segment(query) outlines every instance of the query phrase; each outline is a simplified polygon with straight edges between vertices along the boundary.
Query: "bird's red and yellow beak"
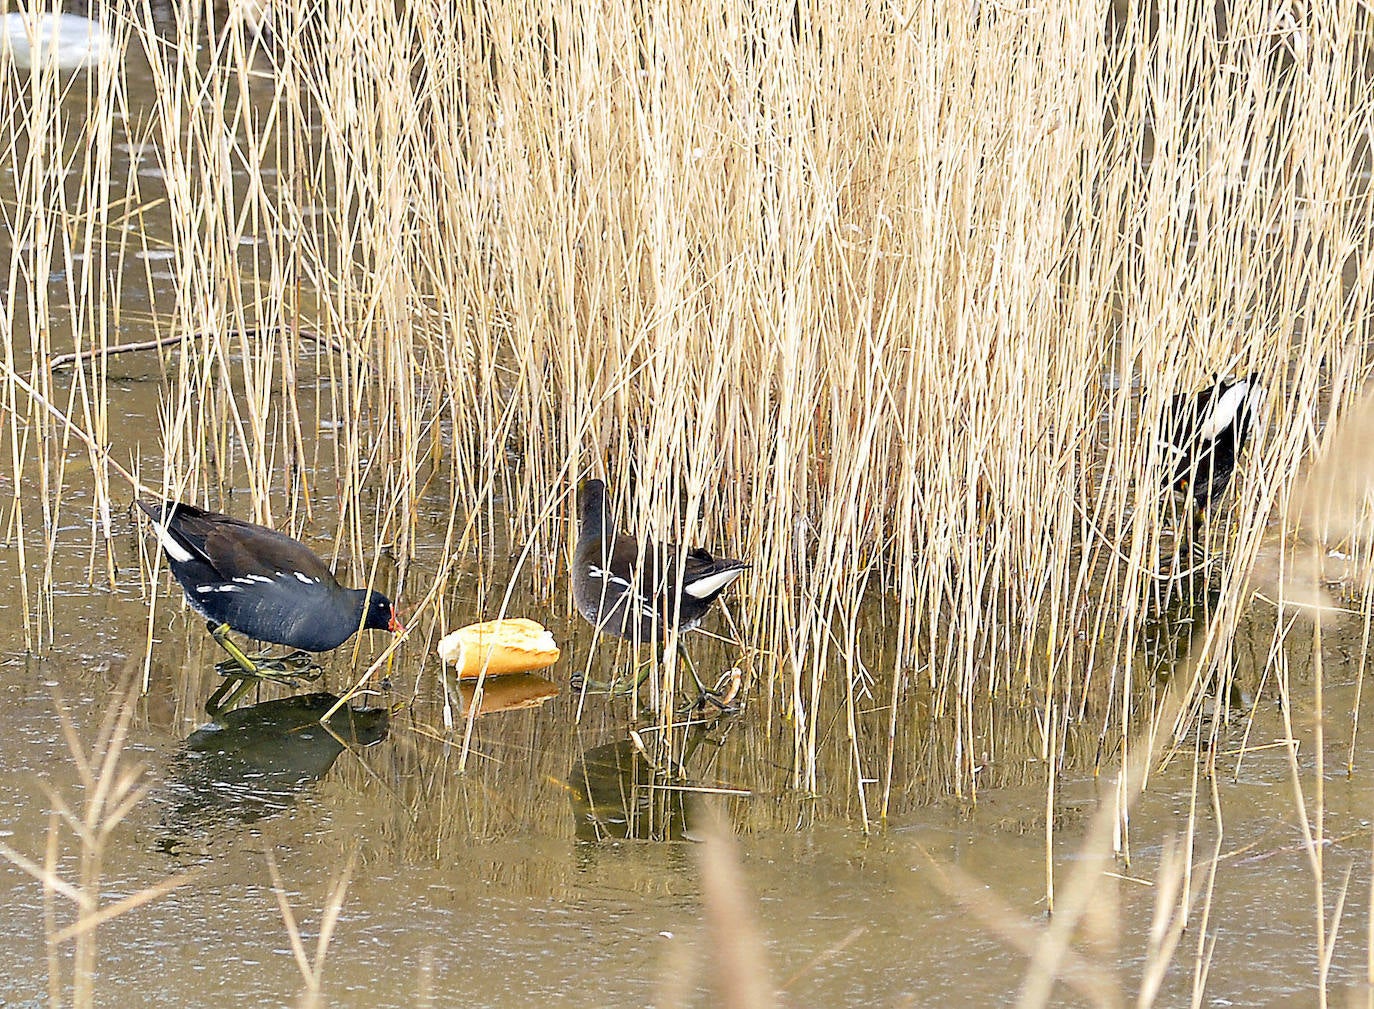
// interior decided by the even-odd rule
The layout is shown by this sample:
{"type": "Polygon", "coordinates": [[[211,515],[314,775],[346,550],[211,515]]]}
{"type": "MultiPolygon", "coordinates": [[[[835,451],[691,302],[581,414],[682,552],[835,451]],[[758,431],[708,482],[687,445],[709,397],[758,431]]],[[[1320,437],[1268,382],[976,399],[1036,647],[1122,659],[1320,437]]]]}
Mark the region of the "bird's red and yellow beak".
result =
{"type": "Polygon", "coordinates": [[[402,633],[405,629],[403,625],[397,617],[394,609],[393,609],[387,629],[391,634],[402,633]]]}

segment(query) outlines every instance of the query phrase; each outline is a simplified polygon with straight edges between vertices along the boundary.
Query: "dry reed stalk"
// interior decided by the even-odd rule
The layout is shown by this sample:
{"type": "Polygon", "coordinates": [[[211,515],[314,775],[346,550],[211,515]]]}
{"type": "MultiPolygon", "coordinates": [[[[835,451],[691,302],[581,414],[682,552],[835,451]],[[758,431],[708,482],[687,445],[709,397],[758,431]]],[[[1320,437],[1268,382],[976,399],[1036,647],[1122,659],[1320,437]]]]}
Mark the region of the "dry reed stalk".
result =
{"type": "MultiPolygon", "coordinates": [[[[1365,956],[1365,969],[1366,985],[1374,988],[1374,925],[1367,926],[1365,956]]],[[[1374,866],[1374,831],[1371,831],[1370,864],[1374,866]]],[[[1374,912],[1374,885],[1370,887],[1369,910],[1374,912]]],[[[1368,920],[1374,924],[1374,914],[1372,912],[1368,920]]]]}
{"type": "MultiPolygon", "coordinates": [[[[101,223],[106,205],[103,180],[108,176],[112,114],[84,117],[78,111],[82,105],[98,104],[113,114],[122,104],[121,86],[108,62],[76,78],[59,71],[51,61],[40,64],[22,81],[17,74],[7,76],[0,89],[0,101],[7,109],[3,138],[19,204],[9,232],[11,251],[3,332],[6,366],[23,372],[51,398],[55,390],[41,366],[55,318],[79,340],[98,338],[113,301],[103,272],[91,266],[104,258],[101,223]]],[[[53,442],[48,419],[36,410],[22,429],[11,427],[11,454],[16,492],[9,526],[21,543],[26,529],[37,523],[25,522],[19,489],[24,479],[37,479],[43,543],[36,606],[30,594],[27,550],[20,546],[19,573],[24,600],[26,646],[40,650],[51,637],[53,580],[51,559],[64,485],[66,437],[53,442]]],[[[113,566],[109,554],[108,487],[96,471],[93,504],[93,552],[98,535],[107,547],[105,568],[112,582],[113,566]]],[[[104,413],[98,404],[92,415],[86,388],[71,391],[87,408],[87,421],[103,429],[104,413]]],[[[14,385],[6,383],[6,407],[17,410],[14,385]]],[[[124,30],[113,24],[112,43],[122,45],[124,30]]],[[[97,376],[97,405],[101,385],[97,376]]]]}
{"type": "Polygon", "coordinates": [[[1327,1005],[1330,970],[1349,881],[1349,869],[1338,893],[1329,922],[1326,895],[1325,720],[1323,635],[1328,611],[1336,611],[1326,587],[1340,580],[1327,575],[1328,558],[1348,558],[1346,568],[1364,597],[1362,612],[1368,612],[1371,580],[1368,560],[1371,537],[1369,488],[1374,482],[1374,468],[1368,463],[1367,441],[1374,412],[1374,394],[1366,387],[1360,400],[1324,433],[1322,451],[1295,494],[1292,556],[1287,570],[1280,569],[1277,584],[1280,619],[1288,606],[1294,613],[1310,617],[1312,623],[1311,654],[1313,768],[1311,790],[1305,788],[1292,729],[1292,698],[1287,651],[1281,651],[1275,663],[1277,686],[1288,743],[1289,770],[1314,888],[1314,933],[1319,1005],[1327,1005]]]}
{"type": "MultiPolygon", "coordinates": [[[[986,888],[954,867],[937,865],[931,858],[934,882],[976,915],[1007,944],[1025,953],[1028,959],[1016,1005],[1030,1007],[1048,1005],[1057,984],[1070,985],[1095,1005],[1116,1006],[1126,1003],[1114,972],[1074,949],[1074,939],[1082,932],[1099,947],[1096,953],[1115,952],[1111,939],[1119,930],[1119,908],[1111,890],[1102,885],[1117,849],[1117,831],[1124,814],[1144,792],[1149,768],[1172,737],[1165,731],[1146,731],[1124,751],[1116,782],[1117,802],[1101,802],[1080,842],[1078,855],[1062,886],[1048,894],[1053,900],[1050,920],[1042,927],[1030,923],[988,893],[986,888]]],[[[1191,884],[1193,835],[1191,829],[1180,842],[1166,843],[1154,881],[1155,905],[1135,1004],[1143,1007],[1153,1005],[1197,901],[1191,884]]],[[[1211,878],[1201,905],[1203,922],[1194,974],[1194,1002],[1200,1000],[1211,951],[1205,951],[1207,917],[1211,910],[1212,888],[1221,848],[1219,836],[1209,867],[1211,878]]],[[[1176,686],[1160,697],[1151,717],[1156,728],[1171,726],[1185,700],[1188,677],[1180,677],[1176,686]]],[[[1205,653],[1205,641],[1196,637],[1182,665],[1190,671],[1205,653]]],[[[1214,810],[1220,815],[1213,783],[1214,810]]]]}
{"type": "Polygon", "coordinates": [[[754,916],[744,895],[745,889],[736,848],[725,822],[714,812],[697,859],[701,876],[702,900],[709,945],[710,976],[721,1003],[729,1009],[759,1009],[778,1003],[766,961],[765,950],[754,916]]]}
{"type": "Polygon", "coordinates": [[[322,979],[327,956],[339,919],[358,856],[356,848],[350,852],[347,860],[339,875],[334,881],[322,910],[314,956],[307,951],[295,913],[292,909],[275,859],[270,850],[265,851],[266,863],[272,883],[272,887],[305,988],[297,1003],[303,1007],[319,1006],[322,995],[322,979]]]}

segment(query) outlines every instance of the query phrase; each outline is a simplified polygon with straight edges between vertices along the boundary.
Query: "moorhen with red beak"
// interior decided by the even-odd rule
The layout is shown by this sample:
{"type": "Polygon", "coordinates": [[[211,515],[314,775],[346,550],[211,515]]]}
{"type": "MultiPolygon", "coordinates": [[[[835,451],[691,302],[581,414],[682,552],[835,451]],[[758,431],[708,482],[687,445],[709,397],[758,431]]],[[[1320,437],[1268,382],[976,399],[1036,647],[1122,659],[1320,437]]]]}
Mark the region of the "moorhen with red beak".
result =
{"type": "Polygon", "coordinates": [[[148,515],[171,568],[192,609],[205,618],[210,633],[232,658],[231,674],[234,678],[271,679],[264,671],[310,660],[308,654],[334,650],[361,628],[402,632],[392,602],[380,592],[342,587],[324,562],[305,545],[270,528],[177,502],[150,504],[138,500],[139,508],[148,515]],[[232,630],[253,639],[297,649],[296,654],[277,659],[249,658],[227,635],[232,630]]]}

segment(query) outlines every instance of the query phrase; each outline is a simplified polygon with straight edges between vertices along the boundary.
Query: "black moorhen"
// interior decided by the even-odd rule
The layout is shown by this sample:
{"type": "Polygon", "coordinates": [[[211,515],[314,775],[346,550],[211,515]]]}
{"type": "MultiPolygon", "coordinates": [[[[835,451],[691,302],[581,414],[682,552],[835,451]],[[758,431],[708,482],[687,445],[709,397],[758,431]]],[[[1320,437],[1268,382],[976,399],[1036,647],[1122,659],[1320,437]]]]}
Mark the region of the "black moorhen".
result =
{"type": "Polygon", "coordinates": [[[1237,457],[1244,447],[1252,426],[1257,422],[1264,405],[1265,391],[1258,381],[1257,372],[1241,378],[1217,379],[1213,385],[1199,392],[1176,395],[1163,422],[1160,443],[1169,487],[1176,492],[1191,495],[1200,514],[1221,497],[1228,485],[1235,468],[1237,457]]]}
{"type": "Polygon", "coordinates": [[[607,488],[602,480],[586,480],[578,488],[579,534],[571,570],[575,603],[580,613],[596,628],[634,642],[665,641],[675,619],[680,632],[697,627],[716,598],[750,566],[746,561],[715,557],[700,547],[686,551],[679,583],[680,549],[672,545],[657,547],[647,541],[641,545],[634,537],[616,532],[614,519],[608,516],[607,488]]]}
{"type": "Polygon", "coordinates": [[[261,679],[264,671],[226,636],[231,629],[254,639],[298,649],[297,654],[334,650],[361,628],[403,631],[391,601],[379,592],[341,587],[325,563],[302,543],[272,529],[182,503],[148,504],[140,500],[137,505],[149,516],[173,574],[182,587],[190,607],[207,619],[207,628],[238,666],[235,675],[261,679]]]}

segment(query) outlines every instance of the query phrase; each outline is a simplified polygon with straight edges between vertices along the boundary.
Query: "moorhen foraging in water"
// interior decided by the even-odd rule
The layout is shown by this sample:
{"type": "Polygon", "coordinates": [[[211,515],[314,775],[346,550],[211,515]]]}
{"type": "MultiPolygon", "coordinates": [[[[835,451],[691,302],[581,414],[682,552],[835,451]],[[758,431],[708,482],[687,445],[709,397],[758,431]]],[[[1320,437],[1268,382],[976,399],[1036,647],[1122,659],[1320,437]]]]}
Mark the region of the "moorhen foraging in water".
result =
{"type": "Polygon", "coordinates": [[[608,513],[608,496],[604,481],[587,479],[578,486],[579,533],[571,569],[574,600],[580,614],[597,629],[637,643],[655,641],[662,647],[675,623],[679,632],[696,628],[720,594],[750,566],[746,561],[714,557],[701,547],[682,551],[674,545],[658,546],[618,532],[614,520],[608,513]]]}
{"type": "Polygon", "coordinates": [[[263,679],[269,663],[250,658],[226,636],[232,630],[251,638],[297,649],[296,654],[269,662],[272,669],[310,659],[305,653],[335,650],[361,628],[403,631],[391,601],[380,592],[342,587],[324,562],[302,543],[272,529],[182,503],[148,504],[139,500],[139,508],[149,516],[173,574],[182,587],[190,607],[205,618],[211,634],[233,659],[232,678],[263,679]]]}
{"type": "Polygon", "coordinates": [[[1160,445],[1169,487],[1178,493],[1191,495],[1200,515],[1225,492],[1235,468],[1236,460],[1263,408],[1266,393],[1255,372],[1241,378],[1219,379],[1201,392],[1175,395],[1162,426],[1160,445]]]}

